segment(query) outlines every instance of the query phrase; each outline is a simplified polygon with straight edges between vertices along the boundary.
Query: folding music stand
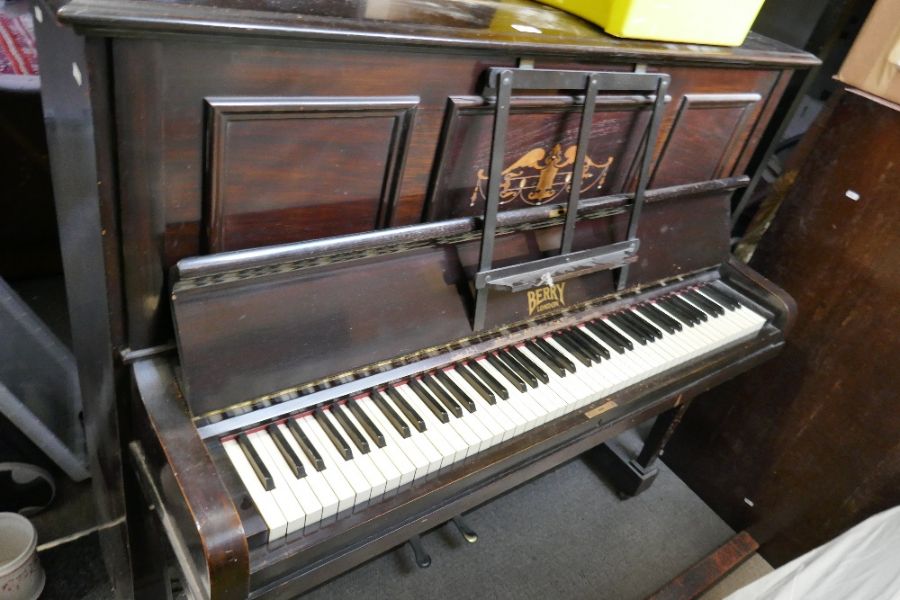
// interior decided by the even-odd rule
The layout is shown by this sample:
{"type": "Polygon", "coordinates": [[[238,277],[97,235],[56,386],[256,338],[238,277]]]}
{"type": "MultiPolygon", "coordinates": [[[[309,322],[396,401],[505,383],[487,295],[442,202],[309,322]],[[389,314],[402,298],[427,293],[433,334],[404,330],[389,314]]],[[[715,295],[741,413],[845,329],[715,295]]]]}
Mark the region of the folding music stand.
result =
{"type": "Polygon", "coordinates": [[[489,290],[494,289],[509,292],[517,292],[595,271],[620,268],[617,289],[623,289],[627,281],[628,263],[635,261],[639,243],[636,234],[669,80],[667,74],[629,73],[495,68],[489,71],[484,96],[496,97],[487,190],[478,268],[474,280],[476,295],[473,329],[477,331],[484,328],[489,290]],[[506,137],[513,90],[554,90],[583,91],[584,100],[559,255],[500,268],[492,268],[502,170],[505,155],[506,137]],[[651,117],[645,135],[637,185],[631,209],[625,241],[573,253],[572,249],[585,161],[598,92],[649,92],[655,95],[651,117]]]}

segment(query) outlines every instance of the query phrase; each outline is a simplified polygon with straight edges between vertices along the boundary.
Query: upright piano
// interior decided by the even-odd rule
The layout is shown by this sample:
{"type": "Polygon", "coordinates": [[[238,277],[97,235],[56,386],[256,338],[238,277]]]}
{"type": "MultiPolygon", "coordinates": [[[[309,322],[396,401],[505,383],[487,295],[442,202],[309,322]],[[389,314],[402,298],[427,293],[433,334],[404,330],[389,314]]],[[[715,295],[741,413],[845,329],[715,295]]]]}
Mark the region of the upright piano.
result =
{"type": "Polygon", "coordinates": [[[652,482],[656,458],[693,396],[773,356],[783,344],[796,312],[790,296],[729,256],[729,206],[793,72],[816,65],[814,57],[752,33],[739,49],[616,40],[577,18],[526,0],[371,0],[267,2],[263,0],[38,0],[34,7],[67,283],[100,511],[112,525],[103,531],[107,559],[121,596],[157,597],[173,578],[195,598],[292,597],[408,540],[426,564],[417,535],[453,519],[470,538],[462,514],[589,449],[624,494],[638,494],[652,482]],[[632,426],[656,419],[640,455],[632,457],[604,443],[632,426]]]}

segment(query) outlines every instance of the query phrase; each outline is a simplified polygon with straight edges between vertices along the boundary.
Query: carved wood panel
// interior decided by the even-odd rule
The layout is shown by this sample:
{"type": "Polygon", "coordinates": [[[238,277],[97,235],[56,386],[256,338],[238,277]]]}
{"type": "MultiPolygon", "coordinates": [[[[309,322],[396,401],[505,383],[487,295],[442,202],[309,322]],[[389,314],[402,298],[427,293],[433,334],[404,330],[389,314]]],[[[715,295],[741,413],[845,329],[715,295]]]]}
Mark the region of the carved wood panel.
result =
{"type": "Polygon", "coordinates": [[[726,176],[743,149],[743,145],[739,143],[752,123],[751,119],[758,102],[763,98],[757,93],[688,93],[682,97],[652,174],[651,187],[660,187],[700,181],[726,176]]]}
{"type": "MultiPolygon", "coordinates": [[[[507,210],[566,201],[572,172],[581,111],[570,96],[523,97],[513,99],[501,187],[500,209],[507,210]]],[[[487,182],[494,108],[479,97],[467,96],[449,98],[440,148],[425,210],[425,220],[435,220],[483,214],[487,182]]],[[[621,191],[631,170],[638,144],[648,124],[650,103],[642,96],[609,96],[598,98],[583,178],[582,198],[587,199],[621,191]]]]}
{"type": "Polygon", "coordinates": [[[207,98],[207,187],[204,221],[208,252],[217,252],[378,229],[389,223],[399,189],[414,112],[420,100],[416,97],[308,97],[290,98],[207,98]]]}

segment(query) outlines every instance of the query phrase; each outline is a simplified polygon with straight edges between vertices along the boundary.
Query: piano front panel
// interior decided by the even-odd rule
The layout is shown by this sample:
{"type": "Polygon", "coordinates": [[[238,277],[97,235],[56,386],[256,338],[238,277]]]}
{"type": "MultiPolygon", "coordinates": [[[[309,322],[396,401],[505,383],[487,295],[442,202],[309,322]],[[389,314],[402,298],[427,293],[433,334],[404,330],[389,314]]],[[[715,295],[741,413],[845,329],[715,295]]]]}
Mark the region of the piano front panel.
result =
{"type": "Polygon", "coordinates": [[[270,98],[246,96],[207,99],[208,181],[203,227],[208,237],[205,251],[211,253],[305,240],[330,235],[341,235],[378,229],[389,223],[396,204],[398,188],[407,154],[409,134],[419,100],[415,97],[328,97],[270,98]]]}
{"type": "MultiPolygon", "coordinates": [[[[213,42],[200,43],[181,40],[115,39],[113,43],[124,262],[129,345],[138,349],[169,338],[167,307],[160,293],[168,286],[164,273],[181,258],[205,253],[308,239],[477,212],[489,117],[467,103],[479,96],[488,67],[516,66],[519,56],[475,51],[433,52],[385,47],[213,42]],[[219,98],[268,99],[269,107],[250,110],[251,120],[226,119],[228,131],[208,126],[208,100],[219,98]],[[381,118],[374,107],[353,115],[340,106],[331,112],[310,108],[310,102],[334,104],[400,97],[419,98],[414,108],[381,118]],[[412,124],[407,139],[397,137],[400,121],[412,124]],[[204,146],[224,162],[205,162],[204,146]],[[352,121],[357,127],[352,135],[346,129],[352,121]]],[[[770,106],[782,90],[774,84],[784,79],[777,68],[722,68],[654,64],[648,69],[672,72],[671,101],[666,108],[657,155],[676,124],[654,185],[698,180],[711,172],[730,174],[748,159],[763,124],[763,106],[770,106]],[[685,96],[697,94],[758,95],[763,99],[745,109],[713,107],[685,96]]],[[[510,207],[543,201],[561,190],[574,122],[568,109],[522,106],[517,110],[506,160],[508,169],[519,163],[523,181],[534,182],[533,199],[513,198],[510,207]]],[[[608,107],[596,115],[591,196],[625,190],[633,179],[633,158],[647,111],[608,107]]],[[[591,64],[555,58],[553,67],[632,71],[636,65],[609,57],[591,64]]],[[[537,67],[551,66],[547,59],[537,60],[537,67]]]]}

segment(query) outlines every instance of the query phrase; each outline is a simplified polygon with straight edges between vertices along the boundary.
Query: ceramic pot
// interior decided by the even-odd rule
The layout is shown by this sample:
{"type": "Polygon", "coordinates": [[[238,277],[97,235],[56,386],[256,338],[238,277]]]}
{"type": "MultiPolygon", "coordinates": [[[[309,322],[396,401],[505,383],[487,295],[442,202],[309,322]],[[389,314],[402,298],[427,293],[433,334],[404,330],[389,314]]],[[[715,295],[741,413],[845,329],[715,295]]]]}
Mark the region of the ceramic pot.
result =
{"type": "Polygon", "coordinates": [[[45,583],[45,574],[40,565],[36,551],[37,541],[37,534],[29,519],[15,513],[0,513],[0,600],[34,600],[41,594],[45,583]]]}

